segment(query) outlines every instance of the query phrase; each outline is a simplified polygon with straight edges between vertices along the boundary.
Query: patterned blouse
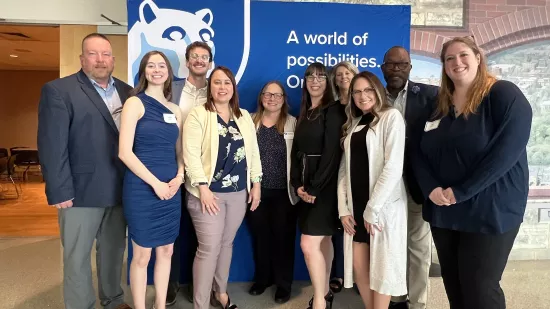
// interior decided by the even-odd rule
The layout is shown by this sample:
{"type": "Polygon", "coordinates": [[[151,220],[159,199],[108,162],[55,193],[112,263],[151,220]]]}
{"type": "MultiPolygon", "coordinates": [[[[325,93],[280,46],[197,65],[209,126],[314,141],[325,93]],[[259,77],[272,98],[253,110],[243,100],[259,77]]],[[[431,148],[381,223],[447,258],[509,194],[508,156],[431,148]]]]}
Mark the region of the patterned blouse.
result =
{"type": "Polygon", "coordinates": [[[246,180],[247,176],[246,171],[247,165],[243,138],[233,118],[227,124],[218,114],[218,125],[219,141],[218,156],[215,168],[215,173],[210,188],[212,192],[220,192],[224,193],[241,191],[247,188],[246,180]]]}
{"type": "Polygon", "coordinates": [[[286,189],[288,185],[287,182],[287,166],[286,143],[283,135],[279,133],[275,125],[269,128],[261,124],[257,133],[257,137],[262,165],[263,175],[261,184],[263,188],[270,189],[286,189]]]}

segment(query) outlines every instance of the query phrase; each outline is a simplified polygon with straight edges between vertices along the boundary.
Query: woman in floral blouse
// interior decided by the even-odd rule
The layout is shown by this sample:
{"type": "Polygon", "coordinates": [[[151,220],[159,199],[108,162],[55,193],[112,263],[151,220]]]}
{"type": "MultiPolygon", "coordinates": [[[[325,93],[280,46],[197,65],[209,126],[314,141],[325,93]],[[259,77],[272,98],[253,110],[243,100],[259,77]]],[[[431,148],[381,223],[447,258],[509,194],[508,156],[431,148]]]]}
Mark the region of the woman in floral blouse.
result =
{"type": "Polygon", "coordinates": [[[188,116],[184,125],[185,133],[183,137],[186,178],[185,187],[188,192],[187,205],[196,231],[199,244],[193,267],[194,301],[194,309],[209,308],[209,304],[228,309],[238,308],[230,299],[226,291],[232,253],[233,241],[246,213],[247,203],[251,203],[250,211],[254,211],[260,203],[260,184],[262,173],[259,151],[254,124],[247,110],[240,109],[235,79],[231,71],[224,67],[217,67],[209,78],[206,103],[193,109],[188,116]]]}

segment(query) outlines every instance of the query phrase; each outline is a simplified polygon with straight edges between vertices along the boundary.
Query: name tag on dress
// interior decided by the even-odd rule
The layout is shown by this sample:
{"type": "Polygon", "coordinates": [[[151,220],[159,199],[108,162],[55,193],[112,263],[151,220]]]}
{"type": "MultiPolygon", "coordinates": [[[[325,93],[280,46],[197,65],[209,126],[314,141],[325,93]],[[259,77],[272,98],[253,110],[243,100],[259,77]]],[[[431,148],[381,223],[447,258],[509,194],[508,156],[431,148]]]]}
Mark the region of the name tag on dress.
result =
{"type": "Polygon", "coordinates": [[[294,138],[294,132],[284,132],[284,138],[285,140],[289,140],[294,138]]]}
{"type": "Polygon", "coordinates": [[[163,114],[164,120],[167,123],[177,123],[177,120],[174,114],[163,114]]]}
{"type": "Polygon", "coordinates": [[[431,122],[426,122],[424,131],[427,132],[432,130],[438,128],[438,127],[440,123],[441,119],[436,120],[431,122]]]}

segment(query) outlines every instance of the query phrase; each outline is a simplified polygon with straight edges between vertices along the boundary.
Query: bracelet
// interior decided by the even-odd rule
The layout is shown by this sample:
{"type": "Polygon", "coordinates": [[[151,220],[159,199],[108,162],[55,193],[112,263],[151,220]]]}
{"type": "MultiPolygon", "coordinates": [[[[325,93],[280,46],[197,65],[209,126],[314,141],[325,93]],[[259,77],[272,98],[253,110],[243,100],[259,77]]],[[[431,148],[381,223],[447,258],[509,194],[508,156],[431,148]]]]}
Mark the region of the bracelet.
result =
{"type": "Polygon", "coordinates": [[[181,174],[177,174],[177,176],[180,176],[182,180],[182,184],[185,180],[185,178],[184,173],[179,173],[181,174]]]}

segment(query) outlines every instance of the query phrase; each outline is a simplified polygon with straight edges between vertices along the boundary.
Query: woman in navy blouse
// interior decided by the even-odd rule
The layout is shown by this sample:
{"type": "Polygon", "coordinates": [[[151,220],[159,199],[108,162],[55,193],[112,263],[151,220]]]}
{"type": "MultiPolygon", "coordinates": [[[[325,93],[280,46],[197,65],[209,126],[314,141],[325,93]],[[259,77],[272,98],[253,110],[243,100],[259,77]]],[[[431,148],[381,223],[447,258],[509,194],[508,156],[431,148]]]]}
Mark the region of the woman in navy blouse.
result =
{"type": "Polygon", "coordinates": [[[528,192],[528,171],[526,147],[530,134],[532,115],[531,106],[519,88],[511,82],[496,79],[488,72],[485,58],[471,37],[452,39],[443,45],[441,56],[443,67],[441,87],[438,105],[433,118],[426,123],[419,147],[414,155],[413,167],[426,200],[423,210],[424,219],[430,223],[441,266],[443,279],[451,309],[490,309],[505,308],[505,297],[499,283],[525,212],[528,192]]]}
{"type": "Polygon", "coordinates": [[[257,112],[252,116],[256,126],[258,142],[263,173],[261,185],[262,191],[262,200],[258,209],[247,213],[248,220],[254,244],[255,274],[255,282],[248,291],[252,295],[261,295],[269,285],[276,284],[275,302],[284,303],[289,300],[293,281],[296,228],[296,203],[299,199],[289,185],[290,155],[293,140],[296,118],[289,114],[288,98],[283,86],[279,81],[270,81],[264,85],[258,97],[257,112]]]}
{"type": "Polygon", "coordinates": [[[207,92],[207,100],[205,104],[194,108],[187,117],[184,125],[186,132],[183,136],[185,169],[189,180],[185,182],[185,188],[189,193],[187,197],[187,206],[196,231],[199,243],[193,267],[194,299],[194,309],[209,308],[209,303],[227,309],[237,309],[237,305],[232,303],[227,293],[227,284],[232,254],[233,241],[245,215],[247,207],[247,202],[252,204],[249,210],[253,211],[259,206],[261,191],[260,183],[262,175],[260,157],[254,124],[247,110],[240,109],[235,79],[231,71],[225,67],[217,67],[210,75],[207,92]]]}

